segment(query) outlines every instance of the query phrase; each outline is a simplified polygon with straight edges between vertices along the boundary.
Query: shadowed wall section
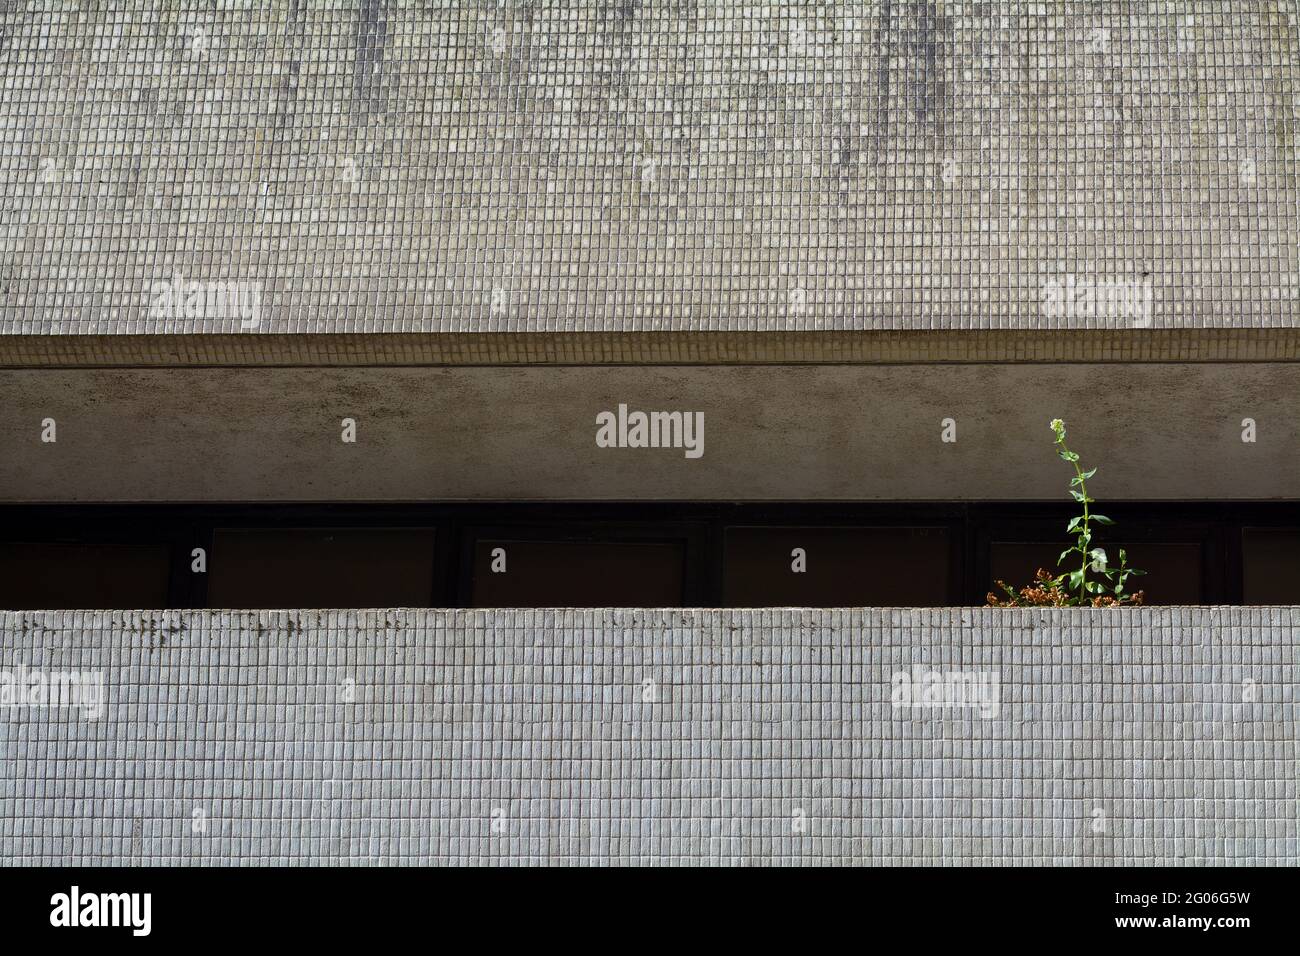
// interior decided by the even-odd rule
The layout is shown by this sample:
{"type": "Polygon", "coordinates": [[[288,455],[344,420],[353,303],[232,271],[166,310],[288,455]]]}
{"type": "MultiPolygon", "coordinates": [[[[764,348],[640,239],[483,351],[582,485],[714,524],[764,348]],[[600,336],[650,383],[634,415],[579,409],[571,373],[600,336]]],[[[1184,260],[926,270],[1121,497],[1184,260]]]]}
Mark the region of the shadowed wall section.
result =
{"type": "Polygon", "coordinates": [[[177,501],[702,500],[1060,500],[1069,474],[1051,450],[1050,418],[1067,417],[1075,448],[1101,467],[1092,490],[1100,500],[1293,500],[1300,496],[1300,433],[1293,396],[1300,394],[1300,363],[1213,364],[692,367],[365,368],[0,370],[0,502],[177,501]],[[682,447],[599,447],[596,415],[623,405],[639,411],[678,411],[704,415],[702,455],[689,459],[682,447]],[[356,443],[342,442],[343,418],[356,421],[356,443]],[[42,441],[45,418],[57,421],[57,443],[42,441]],[[1247,417],[1258,425],[1257,442],[1242,442],[1247,417]],[[955,428],[944,441],[945,420],[955,428]]]}

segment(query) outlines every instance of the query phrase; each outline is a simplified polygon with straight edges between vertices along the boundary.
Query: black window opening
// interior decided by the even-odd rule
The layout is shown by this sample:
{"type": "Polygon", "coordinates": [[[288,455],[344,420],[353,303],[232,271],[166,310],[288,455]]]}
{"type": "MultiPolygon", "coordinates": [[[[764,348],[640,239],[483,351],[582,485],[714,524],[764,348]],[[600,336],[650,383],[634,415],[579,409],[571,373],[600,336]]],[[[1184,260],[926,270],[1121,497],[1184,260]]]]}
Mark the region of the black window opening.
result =
{"type": "Polygon", "coordinates": [[[747,527],[726,528],[723,561],[723,605],[732,607],[815,606],[944,606],[950,603],[954,573],[951,535],[945,527],[747,527]]]}
{"type": "MultiPolygon", "coordinates": [[[[1127,580],[1128,592],[1142,591],[1147,598],[1143,603],[1155,605],[1192,605],[1206,603],[1203,570],[1203,547],[1196,542],[1141,542],[1116,542],[1104,549],[1108,567],[1118,567],[1120,559],[1119,551],[1123,549],[1130,565],[1144,572],[1127,580]]],[[[1058,566],[1060,551],[1054,543],[995,542],[990,556],[993,579],[1018,587],[1030,583],[1032,572],[1040,568],[1054,574],[1080,567],[1081,561],[1077,553],[1058,566]]]]}
{"type": "Polygon", "coordinates": [[[433,602],[435,531],[431,529],[383,528],[295,528],[291,529],[221,528],[214,530],[207,571],[207,606],[231,608],[321,608],[426,606],[433,602]]]}
{"type": "Polygon", "coordinates": [[[1242,530],[1241,552],[1243,588],[1243,603],[1254,605],[1294,604],[1300,601],[1300,528],[1247,527],[1242,530]]]}
{"type": "Polygon", "coordinates": [[[167,607],[170,600],[170,552],[166,542],[130,542],[0,540],[0,608],[12,610],[65,609],[122,609],[167,607]]]}
{"type": "MultiPolygon", "coordinates": [[[[316,505],[219,506],[0,506],[0,608],[15,610],[197,608],[529,607],[979,606],[999,577],[1016,587],[1030,582],[1037,567],[1057,571],[1057,556],[1071,543],[1063,529],[1072,512],[1054,504],[547,504],[484,503],[410,506],[316,505]]],[[[1300,506],[1291,503],[1108,504],[1117,525],[1100,531],[1098,542],[1114,563],[1122,546],[1131,564],[1149,572],[1130,584],[1145,591],[1148,604],[1300,604],[1300,506]]]]}
{"type": "Polygon", "coordinates": [[[677,607],[686,604],[685,546],[682,541],[539,540],[492,538],[476,540],[470,576],[471,607],[556,607],[677,607]]]}

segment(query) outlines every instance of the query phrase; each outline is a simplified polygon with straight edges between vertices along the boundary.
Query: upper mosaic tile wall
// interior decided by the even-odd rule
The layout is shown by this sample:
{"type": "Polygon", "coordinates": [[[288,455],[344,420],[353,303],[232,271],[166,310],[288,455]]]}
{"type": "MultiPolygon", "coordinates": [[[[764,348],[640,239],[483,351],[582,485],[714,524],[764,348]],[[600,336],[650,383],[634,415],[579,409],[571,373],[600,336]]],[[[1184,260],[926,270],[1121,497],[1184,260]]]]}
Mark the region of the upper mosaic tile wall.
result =
{"type": "Polygon", "coordinates": [[[1300,14],[1296,0],[971,0],[884,0],[842,3],[642,2],[149,2],[0,4],[0,319],[5,332],[761,330],[988,328],[1268,327],[1300,325],[1300,14]]]}

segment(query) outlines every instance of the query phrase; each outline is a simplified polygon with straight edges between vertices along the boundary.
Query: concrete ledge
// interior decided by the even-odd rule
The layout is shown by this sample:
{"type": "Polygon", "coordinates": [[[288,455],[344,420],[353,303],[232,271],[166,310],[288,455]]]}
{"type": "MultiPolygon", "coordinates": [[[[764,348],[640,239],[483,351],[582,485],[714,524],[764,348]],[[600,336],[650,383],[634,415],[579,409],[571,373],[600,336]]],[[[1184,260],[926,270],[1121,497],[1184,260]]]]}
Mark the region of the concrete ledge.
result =
{"type": "Polygon", "coordinates": [[[1300,608],[1187,608],[1111,612],[973,609],[176,611],[0,613],[0,671],[102,672],[107,696],[99,720],[74,708],[0,708],[0,858],[18,864],[793,863],[1097,865],[1299,863],[1297,649],[1300,608]],[[997,681],[996,707],[895,707],[899,676],[978,674],[997,681]]]}
{"type": "Polygon", "coordinates": [[[0,368],[189,367],[232,366],[407,366],[705,364],[862,364],[1300,362],[1300,327],[1271,328],[1106,330],[1102,329],[1047,330],[1031,334],[1010,334],[1005,330],[875,330],[792,332],[726,332],[708,331],[527,333],[523,332],[448,333],[402,332],[152,334],[148,335],[0,334],[0,368]]]}

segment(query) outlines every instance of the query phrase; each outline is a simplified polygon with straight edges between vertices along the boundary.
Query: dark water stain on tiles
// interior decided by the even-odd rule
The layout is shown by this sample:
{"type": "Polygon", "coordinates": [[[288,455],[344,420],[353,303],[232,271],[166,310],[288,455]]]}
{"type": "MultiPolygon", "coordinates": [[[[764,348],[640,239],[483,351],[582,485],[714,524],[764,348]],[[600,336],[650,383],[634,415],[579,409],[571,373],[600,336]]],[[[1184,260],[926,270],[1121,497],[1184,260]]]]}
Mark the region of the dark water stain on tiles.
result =
{"type": "Polygon", "coordinates": [[[388,37],[388,31],[385,0],[362,0],[357,13],[355,35],[354,104],[364,111],[374,111],[379,107],[384,50],[388,37]]]}

